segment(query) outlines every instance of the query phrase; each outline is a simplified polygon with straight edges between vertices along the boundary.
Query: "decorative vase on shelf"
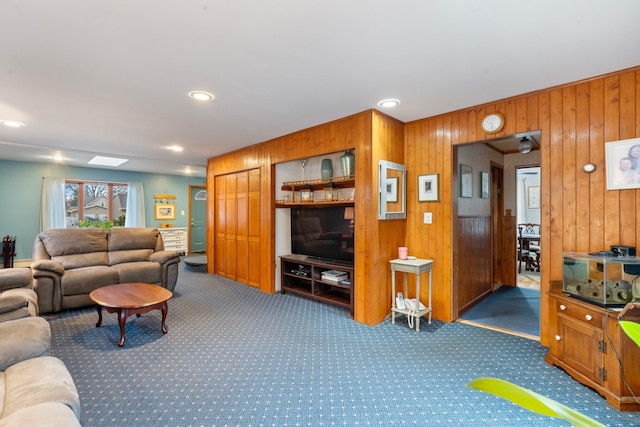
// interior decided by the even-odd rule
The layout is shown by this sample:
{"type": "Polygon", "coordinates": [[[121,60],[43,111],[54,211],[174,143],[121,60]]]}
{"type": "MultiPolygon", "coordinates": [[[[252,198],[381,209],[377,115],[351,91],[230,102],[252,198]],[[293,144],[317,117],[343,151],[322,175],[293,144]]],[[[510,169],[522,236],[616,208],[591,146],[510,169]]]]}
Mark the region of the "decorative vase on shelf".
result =
{"type": "Polygon", "coordinates": [[[355,156],[351,150],[346,150],[344,154],[340,158],[342,172],[344,176],[350,176],[354,175],[355,171],[355,156]]]}
{"type": "Polygon", "coordinates": [[[329,179],[333,177],[333,172],[332,163],[331,159],[323,159],[321,163],[321,175],[322,179],[329,179]]]}

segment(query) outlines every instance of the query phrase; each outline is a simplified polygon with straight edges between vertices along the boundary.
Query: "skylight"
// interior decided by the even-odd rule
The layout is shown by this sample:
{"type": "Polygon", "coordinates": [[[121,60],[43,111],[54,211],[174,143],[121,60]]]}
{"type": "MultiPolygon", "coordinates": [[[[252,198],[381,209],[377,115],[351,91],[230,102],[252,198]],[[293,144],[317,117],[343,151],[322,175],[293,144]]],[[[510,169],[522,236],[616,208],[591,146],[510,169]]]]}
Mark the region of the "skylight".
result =
{"type": "Polygon", "coordinates": [[[89,164],[104,166],[108,166],[117,167],[128,161],[128,159],[100,156],[96,156],[87,163],[89,164]]]}

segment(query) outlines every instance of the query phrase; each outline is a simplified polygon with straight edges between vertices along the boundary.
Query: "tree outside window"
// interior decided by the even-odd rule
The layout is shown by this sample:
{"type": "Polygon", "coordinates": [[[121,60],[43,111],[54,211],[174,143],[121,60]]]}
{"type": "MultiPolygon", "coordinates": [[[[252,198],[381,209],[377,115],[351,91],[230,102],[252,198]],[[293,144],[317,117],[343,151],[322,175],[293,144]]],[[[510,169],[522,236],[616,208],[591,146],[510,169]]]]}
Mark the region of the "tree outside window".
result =
{"type": "Polygon", "coordinates": [[[83,181],[74,181],[66,180],[65,185],[65,207],[67,228],[94,227],[110,228],[112,226],[124,226],[126,215],[126,208],[128,189],[127,184],[83,181]]]}

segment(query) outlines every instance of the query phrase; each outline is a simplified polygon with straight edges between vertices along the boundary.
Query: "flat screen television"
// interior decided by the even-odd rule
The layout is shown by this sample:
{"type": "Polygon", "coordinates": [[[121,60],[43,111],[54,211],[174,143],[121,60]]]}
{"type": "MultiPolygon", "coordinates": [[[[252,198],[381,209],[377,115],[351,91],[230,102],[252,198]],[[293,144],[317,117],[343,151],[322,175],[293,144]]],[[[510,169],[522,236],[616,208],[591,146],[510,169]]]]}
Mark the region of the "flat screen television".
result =
{"type": "Polygon", "coordinates": [[[354,262],[353,230],[350,230],[351,219],[345,219],[345,206],[333,206],[319,208],[307,207],[291,208],[291,243],[292,253],[328,260],[336,260],[354,262]]]}

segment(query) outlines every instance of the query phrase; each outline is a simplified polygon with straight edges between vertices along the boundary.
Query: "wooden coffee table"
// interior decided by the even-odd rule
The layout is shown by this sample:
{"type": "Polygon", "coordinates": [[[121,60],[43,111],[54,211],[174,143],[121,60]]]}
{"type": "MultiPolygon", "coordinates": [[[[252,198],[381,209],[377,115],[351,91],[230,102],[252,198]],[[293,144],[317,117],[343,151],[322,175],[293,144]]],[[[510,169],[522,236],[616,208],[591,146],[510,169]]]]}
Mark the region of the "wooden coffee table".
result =
{"type": "Polygon", "coordinates": [[[102,308],[111,313],[118,313],[118,321],[120,329],[120,340],[118,346],[121,347],[125,344],[125,324],[128,317],[135,314],[139,317],[140,315],[156,309],[162,311],[162,318],[161,329],[164,335],[168,332],[165,325],[168,309],[167,301],[172,297],[172,292],[160,286],[144,283],[124,283],[98,288],[90,293],[90,298],[97,304],[98,320],[96,327],[100,326],[102,322],[102,308]]]}

